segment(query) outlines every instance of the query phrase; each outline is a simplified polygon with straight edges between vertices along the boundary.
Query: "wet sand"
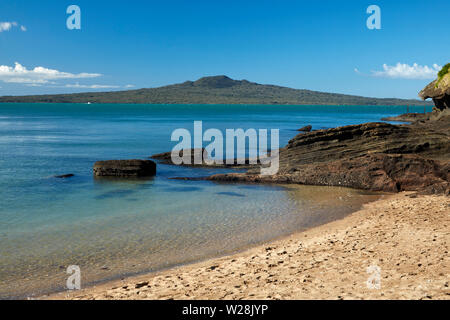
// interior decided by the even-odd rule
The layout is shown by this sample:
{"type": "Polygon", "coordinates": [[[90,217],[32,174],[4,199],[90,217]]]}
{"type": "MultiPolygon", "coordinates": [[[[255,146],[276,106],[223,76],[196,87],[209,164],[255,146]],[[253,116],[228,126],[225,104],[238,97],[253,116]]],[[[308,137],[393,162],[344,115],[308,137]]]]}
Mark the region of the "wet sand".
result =
{"type": "Polygon", "coordinates": [[[416,196],[411,193],[401,193],[384,197],[379,200],[365,205],[362,209],[342,219],[232,255],[154,273],[107,283],[77,291],[61,293],[42,298],[47,299],[247,299],[450,299],[450,259],[448,254],[450,237],[450,196],[416,196]],[[369,278],[373,280],[369,289],[367,282],[369,278]]]}

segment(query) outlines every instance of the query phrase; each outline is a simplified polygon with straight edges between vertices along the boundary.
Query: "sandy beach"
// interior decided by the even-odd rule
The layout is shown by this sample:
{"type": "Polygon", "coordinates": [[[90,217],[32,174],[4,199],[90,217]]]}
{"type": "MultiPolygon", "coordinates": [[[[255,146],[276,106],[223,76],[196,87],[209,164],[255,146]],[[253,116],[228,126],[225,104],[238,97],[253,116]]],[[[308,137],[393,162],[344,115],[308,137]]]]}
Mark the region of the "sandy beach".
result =
{"type": "Polygon", "coordinates": [[[450,198],[445,196],[418,196],[413,193],[405,192],[386,196],[379,200],[365,205],[362,209],[341,220],[333,222],[229,256],[213,259],[160,272],[107,283],[77,291],[59,293],[43,299],[268,299],[450,299],[450,263],[448,243],[450,239],[450,198]],[[372,280],[370,288],[366,282],[372,280]]]}

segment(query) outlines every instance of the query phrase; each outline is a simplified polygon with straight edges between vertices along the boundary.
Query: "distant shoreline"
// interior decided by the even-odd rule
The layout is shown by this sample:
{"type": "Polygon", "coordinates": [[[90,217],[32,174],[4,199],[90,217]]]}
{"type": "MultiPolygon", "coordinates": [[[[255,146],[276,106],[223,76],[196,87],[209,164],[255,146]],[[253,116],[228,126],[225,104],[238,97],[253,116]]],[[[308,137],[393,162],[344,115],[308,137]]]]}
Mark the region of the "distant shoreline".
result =
{"type": "Polygon", "coordinates": [[[146,88],[129,90],[102,92],[89,92],[65,94],[54,94],[15,96],[0,96],[0,102],[47,103],[77,103],[140,104],[222,104],[229,105],[233,104],[286,105],[400,105],[423,106],[432,105],[428,102],[423,102],[418,99],[378,98],[346,94],[325,92],[302,89],[296,89],[274,85],[259,84],[245,80],[234,80],[226,76],[202,77],[195,81],[191,81],[155,88],[146,88]]]}
{"type": "Polygon", "coordinates": [[[214,106],[225,106],[229,105],[238,106],[299,106],[297,107],[306,106],[328,106],[351,107],[357,106],[362,107],[427,107],[431,107],[435,105],[430,102],[426,101],[421,104],[371,104],[362,104],[364,105],[356,104],[279,104],[257,103],[124,103],[120,102],[114,103],[98,103],[94,102],[90,103],[76,102],[1,102],[0,100],[0,105],[9,104],[37,104],[35,105],[51,104],[58,105],[56,104],[70,105],[68,104],[85,105],[158,105],[179,106],[184,105],[193,106],[197,105],[214,106]]]}

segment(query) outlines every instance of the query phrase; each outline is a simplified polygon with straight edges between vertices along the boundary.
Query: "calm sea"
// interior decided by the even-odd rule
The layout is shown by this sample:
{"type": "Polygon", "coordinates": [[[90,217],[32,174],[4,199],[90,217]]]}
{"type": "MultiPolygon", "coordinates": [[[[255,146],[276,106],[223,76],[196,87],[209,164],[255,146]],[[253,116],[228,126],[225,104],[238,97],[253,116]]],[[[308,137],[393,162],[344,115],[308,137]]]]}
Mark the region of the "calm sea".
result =
{"type": "MultiPolygon", "coordinates": [[[[318,129],[379,120],[383,117],[406,112],[406,107],[338,106],[196,105],[108,105],[64,104],[0,104],[0,298],[23,298],[65,289],[67,267],[74,264],[80,266],[82,286],[123,276],[158,270],[231,252],[344,216],[378,195],[342,188],[219,184],[205,181],[177,181],[168,178],[184,176],[203,176],[226,171],[222,169],[198,169],[159,165],[156,178],[142,180],[99,181],[92,178],[92,165],[97,160],[144,158],[156,153],[170,151],[176,143],[170,141],[172,130],[179,128],[193,129],[193,121],[202,119],[204,129],[217,128],[224,131],[228,128],[280,129],[280,146],[285,145],[299,127],[309,124],[318,129]],[[72,179],[56,179],[53,175],[75,173],[72,179]]],[[[423,112],[423,107],[411,108],[411,112],[423,112]]]]}

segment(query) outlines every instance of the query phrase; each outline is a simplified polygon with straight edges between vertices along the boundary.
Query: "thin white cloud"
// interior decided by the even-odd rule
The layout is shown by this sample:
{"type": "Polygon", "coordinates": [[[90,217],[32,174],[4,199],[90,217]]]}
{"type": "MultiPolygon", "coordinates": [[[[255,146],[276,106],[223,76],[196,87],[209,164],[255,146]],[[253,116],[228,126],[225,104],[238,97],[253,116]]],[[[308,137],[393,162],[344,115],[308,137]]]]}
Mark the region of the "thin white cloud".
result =
{"type": "Polygon", "coordinates": [[[42,87],[43,85],[44,84],[36,83],[33,83],[29,84],[25,84],[26,86],[31,87],[42,87]]]}
{"type": "Polygon", "coordinates": [[[442,67],[436,64],[434,64],[430,67],[426,65],[422,66],[415,63],[411,66],[407,64],[398,63],[394,66],[390,66],[386,64],[383,64],[383,71],[372,71],[372,75],[376,77],[396,78],[409,79],[432,79],[436,78],[437,74],[442,67]]]}
{"type": "Polygon", "coordinates": [[[94,73],[81,73],[75,74],[56,70],[38,66],[33,69],[28,69],[20,64],[16,62],[14,67],[4,65],[0,65],[0,81],[11,83],[34,84],[47,84],[53,82],[50,80],[70,79],[91,78],[100,77],[102,74],[94,73]]]}
{"type": "MultiPolygon", "coordinates": [[[[12,30],[13,27],[17,27],[19,26],[17,22],[0,22],[0,32],[8,31],[12,30]]],[[[24,32],[28,30],[27,29],[25,26],[21,25],[20,26],[20,30],[24,32]]]]}
{"type": "Polygon", "coordinates": [[[77,83],[75,84],[67,84],[61,87],[68,88],[73,88],[92,89],[99,89],[116,88],[120,88],[120,86],[112,85],[101,85],[97,84],[91,85],[85,85],[77,83]]]}
{"type": "Polygon", "coordinates": [[[15,22],[0,22],[0,32],[7,31],[11,30],[12,27],[17,25],[17,23],[15,22]]]}
{"type": "Polygon", "coordinates": [[[106,89],[129,88],[135,87],[130,84],[124,86],[116,85],[94,84],[81,84],[77,82],[73,84],[59,84],[57,80],[83,79],[100,77],[103,74],[95,73],[80,73],[76,74],[67,72],[64,72],[39,66],[32,69],[28,69],[19,63],[15,62],[14,68],[6,65],[0,65],[0,82],[20,84],[30,87],[41,87],[43,86],[55,88],[91,89],[106,89]]]}

